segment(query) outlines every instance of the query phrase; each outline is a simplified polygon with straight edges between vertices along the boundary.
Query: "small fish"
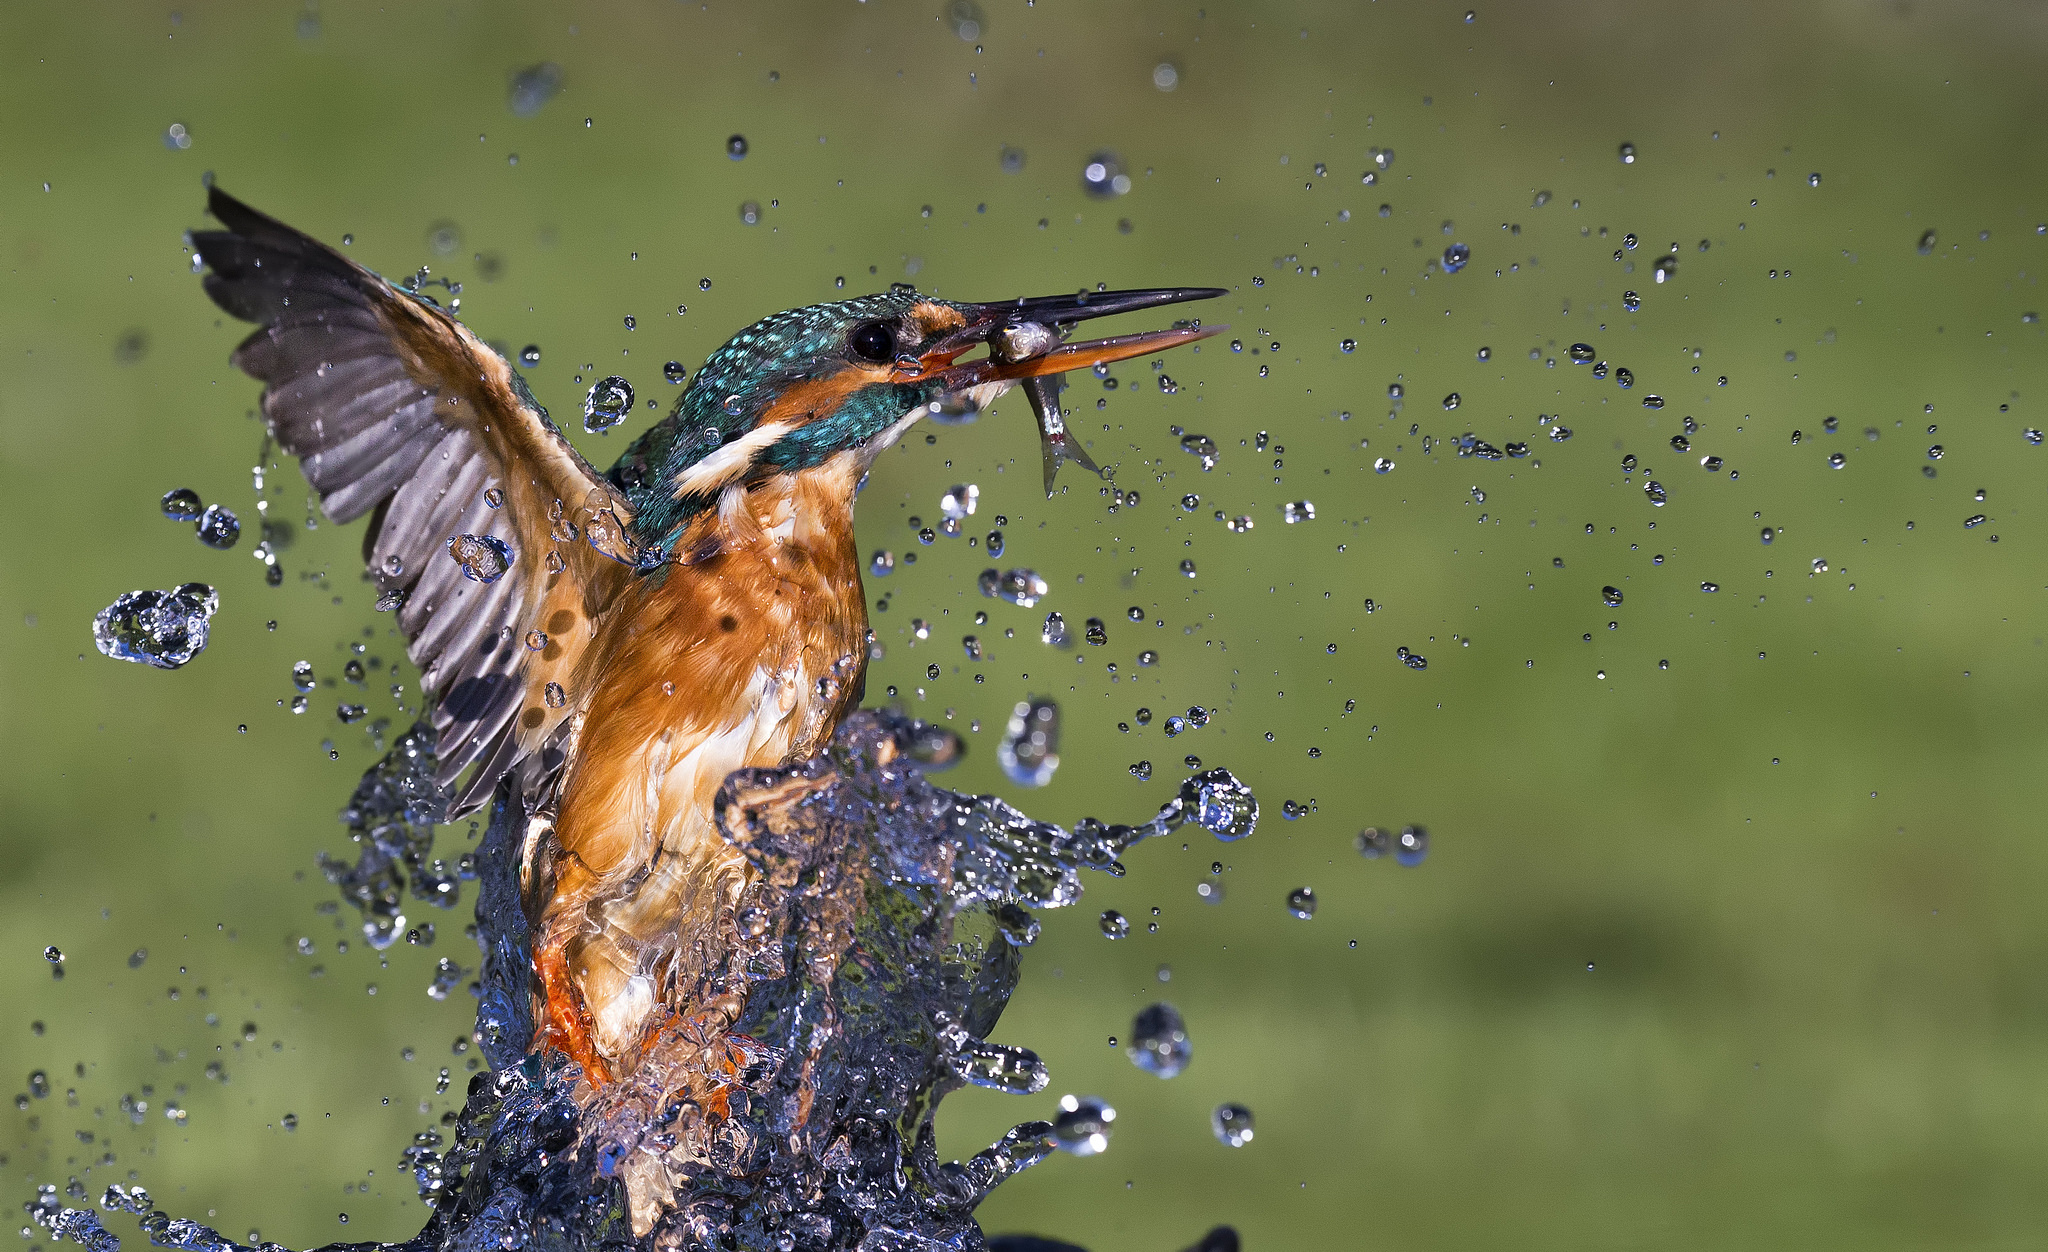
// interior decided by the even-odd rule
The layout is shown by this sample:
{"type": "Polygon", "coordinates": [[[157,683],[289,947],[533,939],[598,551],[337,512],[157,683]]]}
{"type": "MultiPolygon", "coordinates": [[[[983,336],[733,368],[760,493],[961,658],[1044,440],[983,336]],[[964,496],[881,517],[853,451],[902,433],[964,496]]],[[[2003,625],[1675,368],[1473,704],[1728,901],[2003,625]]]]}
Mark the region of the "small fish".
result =
{"type": "MultiPolygon", "coordinates": [[[[1021,384],[1034,409],[1042,444],[1044,483],[1049,499],[1053,494],[1058,467],[1071,460],[1098,477],[1102,472],[1066,427],[1058,399],[1060,381],[1057,375],[1024,378],[1021,384]]],[[[1071,327],[1027,322],[1001,327],[991,338],[991,356],[1000,361],[1013,362],[1046,354],[1063,341],[1071,327]]]]}

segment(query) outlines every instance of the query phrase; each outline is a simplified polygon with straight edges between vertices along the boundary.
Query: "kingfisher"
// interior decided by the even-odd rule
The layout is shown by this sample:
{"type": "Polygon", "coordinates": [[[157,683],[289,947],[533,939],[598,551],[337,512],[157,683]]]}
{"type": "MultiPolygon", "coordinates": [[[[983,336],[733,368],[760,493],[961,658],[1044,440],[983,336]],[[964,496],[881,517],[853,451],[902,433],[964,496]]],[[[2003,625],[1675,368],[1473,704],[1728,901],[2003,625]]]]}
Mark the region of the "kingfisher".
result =
{"type": "Polygon", "coordinates": [[[528,821],[521,875],[532,926],[536,1033],[530,1049],[560,1048],[598,1089],[641,1071],[666,1040],[716,1038],[745,1002],[720,965],[724,934],[755,875],[715,829],[712,800],[734,770],[790,764],[819,750],[862,696],[870,635],[853,524],[854,498],[875,458],[943,402],[987,405],[1012,384],[1025,385],[1040,426],[1046,486],[1066,459],[1094,468],[1059,418],[1058,374],[1188,344],[1225,328],[1191,323],[1105,339],[1066,342],[1076,322],[1226,294],[1205,287],[1098,292],[976,303],[943,300],[906,288],[776,313],[748,326],[710,356],[667,417],[635,439],[609,473],[598,473],[559,432],[511,363],[413,285],[399,286],[212,186],[207,209],[223,228],[187,235],[207,293],[225,312],[259,327],[233,351],[233,364],[264,384],[260,408],[272,438],[296,458],[332,522],[369,516],[362,552],[382,607],[393,609],[426,693],[439,779],[454,795],[450,818],[475,810],[506,787],[528,821]]]}

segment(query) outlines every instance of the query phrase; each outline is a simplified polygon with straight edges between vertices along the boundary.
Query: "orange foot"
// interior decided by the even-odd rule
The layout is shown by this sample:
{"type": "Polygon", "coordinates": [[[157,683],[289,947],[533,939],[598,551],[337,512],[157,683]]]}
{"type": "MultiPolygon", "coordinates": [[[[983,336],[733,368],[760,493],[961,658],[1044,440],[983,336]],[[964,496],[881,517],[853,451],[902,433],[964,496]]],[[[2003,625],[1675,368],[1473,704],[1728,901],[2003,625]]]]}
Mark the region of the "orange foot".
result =
{"type": "Polygon", "coordinates": [[[537,1033],[536,1048],[555,1047],[583,1068],[585,1078],[595,1086],[603,1086],[613,1081],[609,1067],[592,1040],[589,1014],[568,970],[565,942],[551,936],[542,942],[534,957],[543,990],[543,1020],[537,1033]]]}

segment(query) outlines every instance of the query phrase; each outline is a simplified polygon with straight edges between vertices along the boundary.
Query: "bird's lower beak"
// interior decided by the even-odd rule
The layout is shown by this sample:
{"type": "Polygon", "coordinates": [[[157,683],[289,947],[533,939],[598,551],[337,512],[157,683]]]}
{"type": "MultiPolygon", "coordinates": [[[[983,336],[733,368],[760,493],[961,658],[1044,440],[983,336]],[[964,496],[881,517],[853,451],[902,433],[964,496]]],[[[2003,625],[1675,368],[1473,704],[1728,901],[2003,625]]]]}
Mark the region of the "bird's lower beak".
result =
{"type": "Polygon", "coordinates": [[[1026,298],[1008,302],[958,306],[967,316],[966,323],[915,357],[906,357],[897,366],[903,381],[938,380],[947,391],[963,391],[988,383],[1041,377],[1161,351],[1215,335],[1227,326],[1202,327],[1198,321],[1162,330],[1063,344],[1071,325],[1084,320],[1225,295],[1223,288],[1137,290],[1026,298]],[[955,364],[958,357],[985,343],[991,351],[988,357],[955,364]]]}

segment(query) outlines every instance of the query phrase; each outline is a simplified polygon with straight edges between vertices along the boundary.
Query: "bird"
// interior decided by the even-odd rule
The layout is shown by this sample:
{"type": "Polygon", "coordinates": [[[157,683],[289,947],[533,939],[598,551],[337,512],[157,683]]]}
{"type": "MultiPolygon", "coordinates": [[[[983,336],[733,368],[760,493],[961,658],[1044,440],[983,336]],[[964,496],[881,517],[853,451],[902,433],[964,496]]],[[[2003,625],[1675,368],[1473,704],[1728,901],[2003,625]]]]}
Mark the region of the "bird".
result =
{"type": "Polygon", "coordinates": [[[615,466],[601,474],[561,435],[514,365],[413,283],[398,285],[212,185],[206,209],[221,227],[187,233],[206,294],[225,312],[257,326],[230,359],[264,386],[260,408],[271,437],[295,458],[332,522],[368,517],[362,553],[381,606],[394,611],[427,698],[439,782],[452,792],[451,819],[509,794],[528,820],[520,874],[533,934],[534,1052],[559,1048],[596,1090],[645,1068],[665,1037],[714,1038],[735,1020],[744,998],[722,979],[720,939],[754,873],[716,831],[712,801],[733,770],[797,762],[818,751],[861,697],[871,638],[853,525],[854,498],[873,460],[942,401],[962,397],[984,407],[1012,384],[1026,383],[1042,435],[1046,486],[1066,459],[1094,468],[1059,419],[1057,375],[1193,342],[1224,329],[1195,322],[1102,340],[1065,342],[1076,322],[1225,295],[1214,287],[1100,291],[976,303],[942,300],[907,287],[775,313],[742,330],[709,357],[667,416],[633,440],[615,466]]]}

